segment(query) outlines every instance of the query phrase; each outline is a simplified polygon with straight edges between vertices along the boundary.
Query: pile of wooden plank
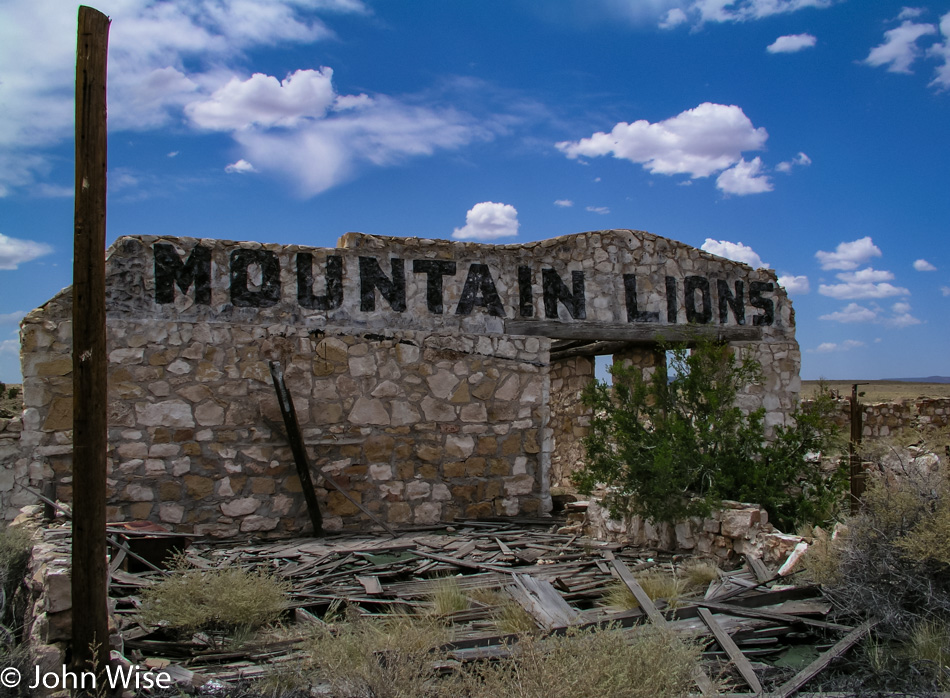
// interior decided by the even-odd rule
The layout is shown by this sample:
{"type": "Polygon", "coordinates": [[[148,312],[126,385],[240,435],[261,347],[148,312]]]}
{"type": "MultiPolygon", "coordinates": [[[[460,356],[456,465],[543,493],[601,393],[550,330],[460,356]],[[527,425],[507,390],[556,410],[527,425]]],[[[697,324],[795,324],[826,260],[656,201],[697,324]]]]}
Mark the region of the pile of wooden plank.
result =
{"type": "MultiPolygon", "coordinates": [[[[746,695],[760,694],[768,688],[774,695],[791,696],[868,632],[869,624],[855,628],[826,621],[830,606],[813,585],[792,585],[757,559],[748,559],[740,569],[722,573],[703,590],[674,604],[648,597],[637,577],[648,569],[680,576],[687,559],[661,551],[637,549],[561,533],[551,521],[522,520],[462,521],[455,525],[405,532],[395,537],[347,534],[326,537],[236,544],[193,542],[186,552],[189,563],[200,568],[242,567],[269,570],[289,583],[287,623],[319,624],[330,609],[366,616],[425,613],[431,609],[434,592],[450,576],[461,590],[497,590],[496,598],[516,601],[534,620],[538,633],[561,633],[570,627],[615,627],[633,637],[649,624],[666,626],[687,637],[705,639],[703,670],[696,674],[696,693],[710,693],[715,679],[746,695]],[[798,670],[773,668],[761,662],[781,655],[790,645],[808,642],[823,649],[812,663],[798,670]],[[604,600],[612,586],[625,585],[640,604],[634,609],[611,609],[604,600]]],[[[144,625],[139,616],[141,590],[166,573],[152,569],[134,574],[113,565],[110,590],[124,643],[124,654],[132,663],[168,672],[185,688],[211,682],[222,687],[258,677],[303,658],[303,647],[294,639],[256,640],[226,652],[200,633],[187,640],[172,640],[160,629],[144,625]]],[[[518,637],[499,631],[495,620],[498,608],[481,601],[442,620],[454,624],[453,642],[438,649],[458,662],[504,657],[518,637]]]]}

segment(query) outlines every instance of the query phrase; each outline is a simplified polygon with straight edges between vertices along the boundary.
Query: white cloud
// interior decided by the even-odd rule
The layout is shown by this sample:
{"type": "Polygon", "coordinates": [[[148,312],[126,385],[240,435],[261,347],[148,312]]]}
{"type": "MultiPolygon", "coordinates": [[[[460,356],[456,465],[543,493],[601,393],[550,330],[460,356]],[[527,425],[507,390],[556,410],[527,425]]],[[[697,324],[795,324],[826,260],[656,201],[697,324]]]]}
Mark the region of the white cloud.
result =
{"type": "Polygon", "coordinates": [[[6,340],[0,341],[0,355],[6,355],[16,357],[18,358],[20,354],[20,343],[18,339],[10,339],[6,340]]]}
{"type": "Polygon", "coordinates": [[[184,109],[192,123],[200,128],[229,131],[243,150],[244,162],[253,162],[256,170],[277,173],[287,177],[302,196],[315,195],[351,177],[360,165],[391,166],[411,157],[432,155],[438,149],[456,149],[476,139],[491,137],[490,131],[471,117],[450,109],[439,110],[409,105],[383,95],[337,95],[332,84],[332,69],[300,70],[279,81],[274,77],[258,73],[245,80],[233,78],[207,99],[193,103],[184,109]]]}
{"type": "Polygon", "coordinates": [[[888,282],[894,279],[894,273],[884,270],[877,270],[870,267],[857,271],[840,273],[835,276],[843,283],[833,284],[823,284],[819,286],[819,294],[839,299],[884,298],[902,295],[909,295],[910,291],[906,288],[896,286],[888,282]]]}
{"type": "Polygon", "coordinates": [[[257,172],[256,168],[249,162],[243,159],[240,159],[234,163],[230,164],[225,167],[225,172],[231,174],[235,173],[238,174],[243,174],[257,172]]]}
{"type": "Polygon", "coordinates": [[[168,159],[169,158],[173,158],[177,157],[180,153],[180,151],[172,151],[167,154],[168,159]]]}
{"type": "Polygon", "coordinates": [[[827,270],[832,269],[851,270],[868,261],[873,257],[878,257],[882,255],[881,250],[875,245],[870,237],[866,237],[850,242],[843,242],[839,244],[834,252],[818,251],[815,255],[821,265],[821,268],[827,270]]]}
{"type": "Polygon", "coordinates": [[[913,264],[913,268],[918,271],[924,272],[935,271],[937,270],[937,267],[932,264],[924,259],[917,259],[913,264]]]}
{"type": "Polygon", "coordinates": [[[941,292],[944,297],[950,297],[950,287],[946,286],[941,286],[943,287],[940,287],[941,292]]]}
{"type": "Polygon", "coordinates": [[[805,294],[810,292],[810,285],[808,277],[804,275],[780,275],[778,278],[778,283],[785,288],[786,292],[790,294],[805,294]]]}
{"type": "Polygon", "coordinates": [[[884,320],[884,324],[892,327],[901,328],[920,324],[923,322],[911,314],[911,307],[909,303],[903,302],[894,303],[892,307],[893,316],[884,320]]]}
{"type": "Polygon", "coordinates": [[[730,21],[736,22],[761,19],[772,15],[790,13],[806,8],[826,8],[832,5],[833,0],[695,0],[690,8],[699,13],[701,21],[725,22],[730,21]]]}
{"type": "Polygon", "coordinates": [[[470,117],[452,110],[438,110],[404,104],[384,96],[376,96],[361,108],[328,114],[326,118],[304,120],[294,130],[249,128],[235,131],[232,135],[243,149],[245,158],[263,172],[272,171],[286,176],[302,196],[315,195],[351,177],[360,165],[391,166],[411,157],[432,155],[437,149],[456,149],[477,139],[487,139],[492,134],[470,117]]]}
{"type": "Polygon", "coordinates": [[[924,8],[903,7],[901,11],[897,16],[897,20],[914,19],[924,14],[925,10],[924,8]]]}
{"type": "Polygon", "coordinates": [[[584,208],[586,211],[602,215],[610,214],[610,208],[601,206],[599,207],[592,206],[588,206],[584,208]]]}
{"type": "Polygon", "coordinates": [[[0,232],[0,270],[10,270],[17,269],[19,265],[53,252],[53,248],[48,244],[8,237],[0,232]]]}
{"type": "Polygon", "coordinates": [[[808,166],[812,164],[812,160],[804,152],[799,152],[796,157],[788,161],[784,161],[778,164],[775,168],[778,172],[789,173],[796,166],[808,166]]]}
{"type": "Polygon", "coordinates": [[[816,37],[810,34],[803,34],[787,35],[779,37],[771,44],[767,48],[768,53],[792,53],[800,51],[807,48],[811,48],[815,46],[817,41],[816,37]]]}
{"type": "Polygon", "coordinates": [[[701,249],[709,253],[747,264],[755,268],[767,268],[770,266],[761,260],[760,256],[750,247],[740,242],[734,243],[729,241],[707,238],[701,247],[701,249]]]}
{"type": "Polygon", "coordinates": [[[190,103],[184,111],[195,125],[210,130],[230,131],[246,129],[252,126],[271,127],[294,127],[303,119],[323,118],[333,103],[335,95],[331,82],[333,70],[324,67],[319,70],[299,70],[280,81],[274,77],[258,73],[243,81],[235,77],[205,100],[190,103]]]}
{"type": "Polygon", "coordinates": [[[680,8],[676,7],[669,10],[663,17],[658,26],[662,29],[672,29],[688,21],[687,14],[680,8]]]}
{"type": "Polygon", "coordinates": [[[850,303],[843,310],[819,316],[819,319],[844,323],[854,323],[875,322],[878,318],[878,311],[867,308],[856,303],[850,303]]]}
{"type": "Polygon", "coordinates": [[[853,349],[865,346],[865,343],[857,340],[845,340],[843,343],[824,342],[814,349],[807,350],[811,353],[821,353],[842,352],[849,351],[853,349]]]}
{"type": "Polygon", "coordinates": [[[609,155],[643,165],[651,173],[668,174],[689,174],[692,178],[705,177],[728,168],[740,162],[744,151],[763,149],[768,136],[764,128],[755,128],[739,106],[729,106],[707,102],[660,122],[652,123],[642,119],[632,123],[620,122],[609,133],[599,132],[575,142],[559,142],[555,146],[571,159],[609,155]]]}
{"type": "Polygon", "coordinates": [[[916,44],[921,37],[937,33],[937,28],[931,24],[920,24],[905,19],[899,27],[886,31],[884,35],[884,42],[871,50],[864,62],[868,65],[874,67],[887,66],[888,72],[911,73],[910,66],[922,53],[922,49],[916,44]]]}
{"type": "Polygon", "coordinates": [[[886,270],[877,270],[871,267],[860,270],[849,272],[842,272],[835,275],[839,280],[850,283],[874,283],[893,280],[895,275],[891,272],[886,270]]]}
{"type": "Polygon", "coordinates": [[[504,237],[516,236],[520,225],[517,219],[517,210],[509,204],[490,202],[482,202],[477,204],[466,213],[466,226],[454,230],[452,237],[456,239],[492,240],[504,237]]]}
{"type": "Polygon", "coordinates": [[[14,325],[18,325],[21,320],[26,316],[27,312],[25,311],[16,311],[11,313],[0,314],[0,325],[6,325],[10,324],[14,325]]]}
{"type": "Polygon", "coordinates": [[[555,200],[554,205],[563,208],[571,207],[575,204],[572,200],[564,199],[555,200]]]}
{"type": "Polygon", "coordinates": [[[911,294],[909,290],[903,287],[898,287],[886,282],[879,283],[859,282],[848,282],[837,284],[820,284],[819,289],[819,294],[841,300],[848,299],[877,299],[911,294]]]}
{"type": "MultiPolygon", "coordinates": [[[[333,36],[318,16],[324,12],[368,13],[360,0],[162,0],[102,0],[98,7],[112,18],[109,66],[110,131],[149,129],[180,122],[184,113],[187,127],[233,131],[243,162],[253,162],[256,168],[288,177],[301,195],[313,195],[353,175],[360,165],[390,166],[408,157],[429,155],[440,149],[457,149],[477,138],[489,137],[489,129],[473,118],[451,109],[429,109],[383,96],[334,94],[330,69],[297,71],[284,78],[243,73],[249,53],[262,47],[310,44],[333,36]]],[[[32,193],[53,193],[48,187],[41,192],[33,183],[49,175],[53,165],[42,151],[71,137],[73,117],[75,13],[63,13],[60,0],[8,0],[0,4],[0,65],[5,66],[0,87],[0,198],[15,189],[32,187],[32,193]],[[29,34],[17,28],[31,27],[29,34]]],[[[114,177],[110,177],[110,190],[115,192],[114,177]]]]}
{"type": "Polygon", "coordinates": [[[762,168],[761,158],[757,157],[750,162],[746,162],[743,158],[733,167],[724,171],[717,177],[716,186],[722,191],[729,194],[744,195],[769,192],[774,189],[768,177],[761,174],[762,168]]]}
{"type": "Polygon", "coordinates": [[[936,74],[930,85],[939,89],[950,89],[950,11],[941,17],[939,26],[944,41],[935,44],[928,49],[927,55],[943,63],[936,68],[936,74]]]}

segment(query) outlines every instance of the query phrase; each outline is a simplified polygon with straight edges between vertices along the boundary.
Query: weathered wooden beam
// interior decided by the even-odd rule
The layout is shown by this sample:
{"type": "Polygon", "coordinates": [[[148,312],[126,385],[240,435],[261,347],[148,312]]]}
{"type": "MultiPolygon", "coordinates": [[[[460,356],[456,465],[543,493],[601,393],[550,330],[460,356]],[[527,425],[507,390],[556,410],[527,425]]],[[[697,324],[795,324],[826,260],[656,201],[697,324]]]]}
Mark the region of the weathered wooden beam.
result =
{"type": "MultiPolygon", "coordinates": [[[[652,623],[660,627],[668,627],[668,621],[658,609],[642,587],[637,581],[629,569],[622,561],[615,559],[612,563],[613,568],[620,579],[628,588],[635,597],[643,610],[652,623]]],[[[692,677],[703,696],[716,695],[716,688],[700,664],[697,664],[694,668],[692,677]]]]}
{"type": "Polygon", "coordinates": [[[634,596],[641,607],[653,623],[659,626],[665,626],[667,621],[624,563],[619,560],[614,560],[612,564],[619,578],[634,596]]]}
{"type": "Polygon", "coordinates": [[[726,631],[719,624],[708,609],[700,607],[699,612],[700,617],[712,633],[718,643],[734,663],[739,672],[754,693],[758,694],[762,692],[763,688],[754,672],[751,664],[726,631]]]}
{"type": "Polygon", "coordinates": [[[807,617],[790,614],[774,610],[764,610],[745,608],[740,606],[712,601],[701,600],[696,602],[696,605],[726,614],[744,617],[770,620],[790,625],[803,625],[840,632],[848,632],[854,627],[845,625],[823,621],[807,617]]]}
{"type": "Polygon", "coordinates": [[[307,456],[293,402],[285,383],[282,369],[279,362],[271,361],[269,365],[279,405],[286,429],[297,471],[315,535],[320,535],[322,531],[322,516],[316,496],[310,470],[310,464],[307,456]]]}
{"type": "Polygon", "coordinates": [[[505,320],[505,334],[548,337],[554,339],[583,339],[598,341],[612,340],[650,344],[662,341],[674,343],[707,340],[728,342],[761,340],[763,332],[761,327],[753,326],[688,325],[684,324],[675,325],[639,323],[622,324],[589,321],[567,322],[540,320],[505,320]]]}
{"type": "Polygon", "coordinates": [[[552,350],[550,354],[550,359],[554,361],[581,356],[595,356],[619,353],[629,347],[631,343],[624,341],[600,341],[596,342],[588,342],[581,345],[561,350],[552,350]]]}
{"type": "Polygon", "coordinates": [[[71,589],[72,597],[72,661],[74,670],[104,672],[110,658],[107,603],[108,569],[106,554],[106,525],[108,412],[105,299],[105,264],[107,165],[106,82],[109,17],[94,9],[81,5],[78,15],[75,108],[75,171],[73,294],[73,500],[71,589]]]}

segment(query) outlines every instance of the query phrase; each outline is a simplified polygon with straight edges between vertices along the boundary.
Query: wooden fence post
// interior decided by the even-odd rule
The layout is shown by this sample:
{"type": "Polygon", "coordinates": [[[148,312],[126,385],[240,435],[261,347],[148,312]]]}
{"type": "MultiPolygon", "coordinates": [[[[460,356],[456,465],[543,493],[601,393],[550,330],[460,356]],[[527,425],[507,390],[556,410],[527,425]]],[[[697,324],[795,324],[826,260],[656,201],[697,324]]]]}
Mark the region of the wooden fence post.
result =
{"type": "Polygon", "coordinates": [[[109,19],[96,9],[80,6],[78,17],[76,84],[76,136],[73,295],[73,497],[72,550],[72,663],[76,671],[95,671],[102,677],[109,658],[106,539],[107,366],[105,312],[105,250],[107,145],[106,122],[106,73],[109,19]]]}

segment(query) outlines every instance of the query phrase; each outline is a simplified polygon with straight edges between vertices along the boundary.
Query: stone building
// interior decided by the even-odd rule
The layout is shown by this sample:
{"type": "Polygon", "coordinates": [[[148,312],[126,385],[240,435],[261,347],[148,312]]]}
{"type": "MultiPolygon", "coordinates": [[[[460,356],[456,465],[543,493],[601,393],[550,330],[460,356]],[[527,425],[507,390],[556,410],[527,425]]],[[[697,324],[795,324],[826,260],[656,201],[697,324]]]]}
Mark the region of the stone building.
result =
{"type": "MultiPolygon", "coordinates": [[[[608,353],[648,368],[661,359],[656,342],[709,336],[751,352],[764,367],[764,380],[743,396],[747,407],[765,407],[769,424],[782,423],[797,397],[800,359],[791,304],[771,270],[758,270],[649,233],[611,229],[510,246],[346,234],[336,249],[152,236],[122,237],[109,249],[107,263],[107,324],[109,355],[109,520],[151,519],[182,531],[219,536],[253,532],[276,535],[304,532],[310,524],[271,382],[269,361],[282,364],[303,432],[327,529],[370,527],[368,517],[318,475],[326,472],[374,515],[392,524],[425,524],[466,516],[546,514],[551,508],[550,487],[562,483],[577,464],[586,417],[577,393],[593,377],[593,356],[608,353]]],[[[0,488],[6,517],[33,497],[17,483],[39,489],[52,482],[57,499],[71,499],[71,291],[67,289],[25,317],[21,329],[25,408],[17,450],[2,461],[0,488]]]]}

